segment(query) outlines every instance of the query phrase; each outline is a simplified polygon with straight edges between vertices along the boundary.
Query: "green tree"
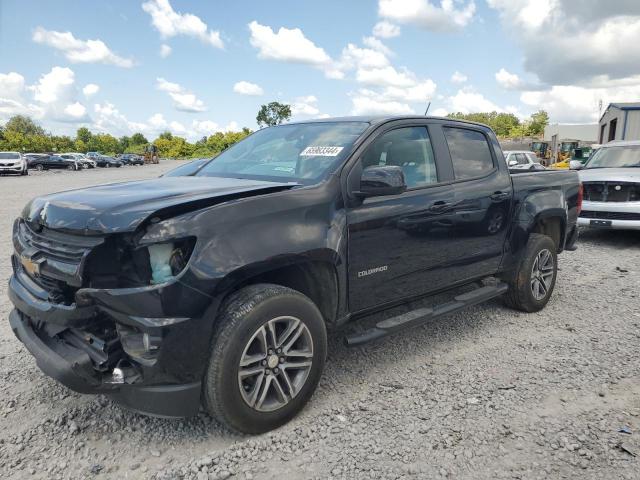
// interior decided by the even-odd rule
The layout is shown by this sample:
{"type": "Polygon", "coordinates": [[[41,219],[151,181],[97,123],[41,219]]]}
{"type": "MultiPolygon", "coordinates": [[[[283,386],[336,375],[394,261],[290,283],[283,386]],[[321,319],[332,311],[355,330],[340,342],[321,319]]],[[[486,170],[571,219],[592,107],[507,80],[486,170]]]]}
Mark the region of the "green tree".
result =
{"type": "Polygon", "coordinates": [[[86,145],[90,145],[93,136],[89,129],[85,127],[82,127],[77,130],[76,135],[76,140],[82,142],[86,145]]]}
{"type": "Polygon", "coordinates": [[[288,120],[291,116],[291,109],[290,105],[282,104],[278,102],[270,102],[269,104],[263,105],[261,107],[256,118],[258,124],[261,129],[264,126],[271,126],[278,125],[288,120]]]}
{"type": "Polygon", "coordinates": [[[531,120],[529,126],[529,135],[536,136],[543,135],[545,127],[549,124],[549,117],[547,111],[541,110],[531,115],[531,120]]]}
{"type": "Polygon", "coordinates": [[[130,140],[130,144],[131,146],[136,145],[145,145],[149,143],[149,142],[142,133],[135,133],[131,136],[130,140]]]}
{"type": "Polygon", "coordinates": [[[4,127],[5,131],[10,132],[14,132],[21,133],[24,135],[45,135],[45,132],[43,128],[35,123],[30,117],[22,115],[15,115],[8,120],[4,127]]]}

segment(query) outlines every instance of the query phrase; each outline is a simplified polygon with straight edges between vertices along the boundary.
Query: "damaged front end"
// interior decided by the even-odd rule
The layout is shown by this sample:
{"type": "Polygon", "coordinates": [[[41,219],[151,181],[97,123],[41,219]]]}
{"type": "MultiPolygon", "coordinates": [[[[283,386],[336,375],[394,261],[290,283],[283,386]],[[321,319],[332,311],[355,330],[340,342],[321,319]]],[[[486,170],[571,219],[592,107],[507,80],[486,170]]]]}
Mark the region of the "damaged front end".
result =
{"type": "Polygon", "coordinates": [[[132,409],[161,416],[187,416],[196,414],[199,408],[200,385],[210,328],[202,319],[202,314],[211,301],[207,287],[187,268],[197,244],[196,238],[173,231],[170,224],[154,217],[134,232],[95,236],[77,235],[59,232],[22,218],[16,221],[13,232],[14,253],[12,257],[13,273],[9,285],[9,295],[16,308],[10,315],[11,328],[33,355],[44,372],[74,390],[83,393],[107,393],[132,409]]]}

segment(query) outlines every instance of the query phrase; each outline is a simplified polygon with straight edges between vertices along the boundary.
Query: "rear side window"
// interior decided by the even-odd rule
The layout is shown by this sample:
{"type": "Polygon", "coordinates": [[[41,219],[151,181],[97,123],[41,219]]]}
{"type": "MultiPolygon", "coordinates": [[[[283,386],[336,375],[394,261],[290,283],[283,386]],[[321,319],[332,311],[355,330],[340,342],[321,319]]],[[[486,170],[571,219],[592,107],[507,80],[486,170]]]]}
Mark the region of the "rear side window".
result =
{"type": "Polygon", "coordinates": [[[461,128],[445,127],[444,132],[452,160],[456,180],[473,178],[482,176],[488,173],[494,168],[494,164],[489,145],[485,136],[480,132],[461,128]]]}

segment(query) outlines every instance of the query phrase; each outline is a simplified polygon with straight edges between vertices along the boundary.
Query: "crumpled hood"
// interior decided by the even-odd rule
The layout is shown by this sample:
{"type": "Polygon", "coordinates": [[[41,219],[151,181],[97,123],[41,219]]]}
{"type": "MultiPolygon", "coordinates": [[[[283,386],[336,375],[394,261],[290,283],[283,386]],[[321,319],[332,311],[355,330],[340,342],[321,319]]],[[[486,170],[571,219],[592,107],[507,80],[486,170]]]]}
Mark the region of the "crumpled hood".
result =
{"type": "Polygon", "coordinates": [[[266,193],[290,188],[296,184],[217,177],[190,177],[165,177],[156,179],[104,185],[52,194],[36,198],[26,205],[21,216],[28,221],[37,223],[52,229],[71,231],[78,231],[85,234],[100,234],[133,231],[146,219],[159,210],[180,206],[201,208],[262,190],[266,193]]]}
{"type": "Polygon", "coordinates": [[[581,182],[600,182],[604,181],[609,182],[636,182],[640,183],[640,168],[595,168],[593,169],[585,169],[579,170],[579,174],[581,182]]]}

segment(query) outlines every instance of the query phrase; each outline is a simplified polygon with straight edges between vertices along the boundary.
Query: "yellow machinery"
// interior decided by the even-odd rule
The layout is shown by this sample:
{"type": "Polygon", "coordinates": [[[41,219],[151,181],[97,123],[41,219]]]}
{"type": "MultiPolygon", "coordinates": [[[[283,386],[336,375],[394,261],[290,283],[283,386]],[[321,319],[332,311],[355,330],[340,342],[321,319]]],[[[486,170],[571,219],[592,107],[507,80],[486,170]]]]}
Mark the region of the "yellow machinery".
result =
{"type": "Polygon", "coordinates": [[[530,144],[530,148],[536,155],[540,159],[540,163],[545,166],[548,165],[551,154],[551,149],[549,143],[544,141],[535,141],[530,144]]]}
{"type": "Polygon", "coordinates": [[[144,159],[144,163],[147,164],[157,164],[159,163],[159,159],[156,145],[152,144],[150,144],[145,148],[144,159]]]}

